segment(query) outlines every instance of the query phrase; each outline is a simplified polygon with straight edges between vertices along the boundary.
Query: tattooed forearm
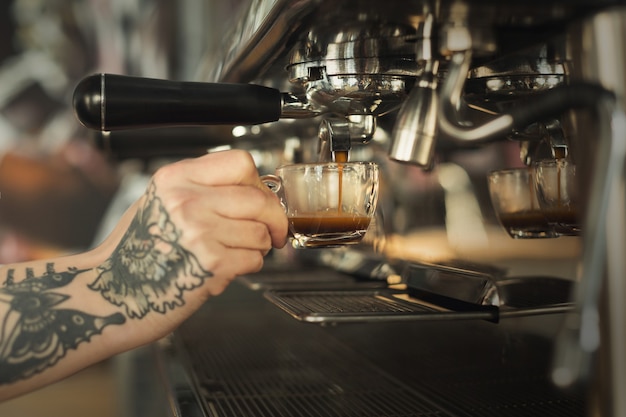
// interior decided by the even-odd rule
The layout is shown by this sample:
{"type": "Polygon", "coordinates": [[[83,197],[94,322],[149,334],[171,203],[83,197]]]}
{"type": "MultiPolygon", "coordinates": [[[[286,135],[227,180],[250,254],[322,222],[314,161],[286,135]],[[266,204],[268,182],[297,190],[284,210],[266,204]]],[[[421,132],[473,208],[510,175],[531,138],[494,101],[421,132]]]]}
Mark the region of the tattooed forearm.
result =
{"type": "MultiPolygon", "coordinates": [[[[8,270],[0,291],[0,385],[30,377],[53,366],[71,349],[75,349],[82,343],[101,333],[107,325],[122,325],[126,320],[124,313],[115,313],[104,317],[62,307],[70,297],[66,291],[55,291],[72,283],[76,276],[86,271],[71,268],[63,272],[55,272],[54,264],[48,263],[44,275],[37,276],[32,268],[25,268],[23,281],[15,282],[13,269],[8,270]]],[[[151,311],[165,313],[170,309],[184,305],[183,292],[199,287],[212,273],[203,269],[195,256],[180,245],[180,234],[155,193],[155,184],[150,184],[144,206],[140,208],[122,240],[106,262],[96,268],[97,276],[88,288],[100,292],[105,299],[117,306],[124,308],[128,317],[141,318],[151,311]]]]}
{"type": "Polygon", "coordinates": [[[6,285],[0,289],[0,304],[4,304],[4,314],[0,316],[0,384],[5,384],[30,377],[52,366],[65,356],[68,350],[77,348],[80,343],[89,341],[93,336],[101,333],[104,327],[113,324],[123,324],[126,318],[119,312],[102,318],[82,311],[65,309],[61,306],[70,296],[52,291],[69,285],[82,270],[71,268],[64,272],[55,272],[53,263],[46,266],[46,273],[37,277],[29,267],[26,271],[26,279],[17,283],[13,282],[14,270],[9,270],[5,281],[6,285]]]}
{"type": "Polygon", "coordinates": [[[150,310],[162,313],[177,306],[184,305],[183,292],[200,286],[206,278],[211,277],[211,273],[203,269],[194,255],[179,244],[180,234],[155,193],[155,186],[153,182],[149,187],[145,203],[138,211],[123,239],[111,256],[98,270],[98,277],[90,288],[100,292],[107,300],[116,305],[125,307],[127,315],[132,318],[143,318],[150,310]]]}

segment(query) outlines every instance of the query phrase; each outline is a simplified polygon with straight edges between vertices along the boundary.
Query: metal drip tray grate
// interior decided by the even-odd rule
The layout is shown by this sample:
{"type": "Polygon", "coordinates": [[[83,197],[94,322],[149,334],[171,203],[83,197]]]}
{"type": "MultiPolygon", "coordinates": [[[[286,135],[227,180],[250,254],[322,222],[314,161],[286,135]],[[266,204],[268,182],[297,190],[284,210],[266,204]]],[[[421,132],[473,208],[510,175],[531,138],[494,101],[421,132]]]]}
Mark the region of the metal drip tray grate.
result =
{"type": "Polygon", "coordinates": [[[569,299],[573,288],[573,282],[561,278],[537,276],[512,278],[504,277],[495,277],[489,274],[450,267],[414,264],[407,267],[403,273],[406,289],[350,287],[321,289],[309,288],[298,289],[277,287],[266,290],[265,297],[297,320],[309,322],[339,322],[482,319],[497,322],[502,318],[565,312],[573,307],[569,299]]]}
{"type": "Polygon", "coordinates": [[[211,417],[315,416],[340,417],[350,416],[369,417],[381,416],[392,417],[452,416],[430,400],[399,381],[323,331],[322,327],[302,325],[286,317],[287,325],[280,320],[281,313],[268,305],[279,317],[264,321],[259,314],[253,322],[248,317],[234,312],[224,319],[212,320],[198,317],[186,323],[177,331],[179,350],[186,358],[198,396],[206,414],[211,417]]]}
{"type": "Polygon", "coordinates": [[[314,268],[307,271],[278,271],[262,272],[238,277],[237,280],[252,290],[311,290],[320,289],[327,290],[331,289],[380,288],[386,287],[386,281],[378,280],[360,280],[352,276],[326,268],[314,268]]]}
{"type": "Polygon", "coordinates": [[[394,300],[391,295],[376,291],[364,292],[347,291],[343,292],[281,293],[283,303],[295,309],[301,309],[302,311],[317,312],[324,314],[339,314],[347,312],[351,312],[365,314],[369,313],[378,314],[397,314],[423,312],[433,310],[418,305],[414,305],[398,300],[394,300]]]}
{"type": "Polygon", "coordinates": [[[265,293],[265,297],[293,317],[301,321],[312,322],[347,322],[425,320],[450,319],[494,319],[496,313],[494,309],[477,306],[475,311],[465,311],[461,312],[452,310],[421,300],[408,297],[404,291],[382,290],[342,290],[340,291],[269,291],[265,293]]]}
{"type": "MultiPolygon", "coordinates": [[[[184,364],[205,417],[292,417],[382,417],[532,417],[583,416],[585,408],[582,394],[560,392],[550,383],[548,375],[551,345],[548,339],[531,334],[512,332],[502,325],[480,321],[441,321],[374,323],[366,325],[308,326],[294,320],[264,300],[258,292],[248,291],[229,298],[228,292],[210,301],[175,332],[176,357],[184,364]]],[[[384,302],[378,308],[389,309],[387,293],[378,292],[384,302]]],[[[399,302],[390,309],[404,308],[404,302],[399,302]]],[[[543,325],[546,318],[537,318],[543,325]]]]}

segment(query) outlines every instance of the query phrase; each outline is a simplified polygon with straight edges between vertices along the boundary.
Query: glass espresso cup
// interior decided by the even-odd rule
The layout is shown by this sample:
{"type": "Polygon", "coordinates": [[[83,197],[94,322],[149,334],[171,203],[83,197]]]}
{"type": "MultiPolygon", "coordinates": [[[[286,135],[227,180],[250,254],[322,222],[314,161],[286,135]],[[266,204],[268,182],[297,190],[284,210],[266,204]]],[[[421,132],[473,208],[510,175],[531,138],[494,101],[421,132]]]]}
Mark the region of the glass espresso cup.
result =
{"type": "Polygon", "coordinates": [[[536,193],[533,170],[529,168],[514,168],[502,170],[493,171],[488,174],[488,184],[492,204],[499,221],[511,237],[516,239],[535,238],[552,238],[558,236],[547,220],[539,204],[536,193]]]}
{"type": "Polygon", "coordinates": [[[261,178],[264,183],[278,195],[288,217],[291,242],[294,249],[332,247],[359,243],[365,235],[376,210],[379,185],[379,170],[376,164],[369,162],[352,162],[340,163],[330,162],[326,163],[294,164],[282,166],[276,169],[275,175],[266,175],[261,178]]]}
{"type": "Polygon", "coordinates": [[[576,173],[576,169],[574,164],[565,159],[538,161],[533,165],[534,171],[538,202],[548,222],[552,224],[557,233],[561,235],[580,235],[580,226],[578,216],[578,199],[576,173]]]}

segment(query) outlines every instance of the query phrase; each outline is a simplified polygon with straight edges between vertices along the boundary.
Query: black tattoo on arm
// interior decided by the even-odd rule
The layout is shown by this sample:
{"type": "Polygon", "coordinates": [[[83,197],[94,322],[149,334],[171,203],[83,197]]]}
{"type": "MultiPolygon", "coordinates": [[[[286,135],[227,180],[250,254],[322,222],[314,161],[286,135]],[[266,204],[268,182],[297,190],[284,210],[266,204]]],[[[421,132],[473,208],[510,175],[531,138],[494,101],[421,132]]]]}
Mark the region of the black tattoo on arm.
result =
{"type": "Polygon", "coordinates": [[[67,272],[54,272],[54,264],[48,264],[44,275],[36,277],[32,269],[27,269],[25,280],[18,283],[13,283],[14,270],[8,270],[4,288],[0,288],[0,303],[8,304],[8,311],[0,321],[0,384],[6,384],[30,377],[52,366],[65,356],[68,350],[77,348],[79,344],[90,340],[92,336],[100,334],[104,327],[113,324],[121,324],[125,322],[123,314],[117,313],[104,317],[94,316],[81,311],[60,308],[60,305],[70,297],[54,291],[71,283],[77,275],[84,271],[70,268],[67,272]]]}
{"type": "MultiPolygon", "coordinates": [[[[101,333],[107,325],[122,325],[127,319],[121,312],[102,317],[76,310],[63,308],[62,304],[69,299],[69,295],[53,291],[69,285],[76,276],[85,271],[71,268],[64,272],[56,272],[53,263],[46,264],[46,272],[38,277],[32,268],[26,268],[24,281],[15,283],[13,268],[8,270],[0,292],[0,311],[7,311],[0,319],[0,385],[28,378],[53,366],[72,349],[77,349],[78,345],[101,333]]],[[[109,259],[96,269],[98,276],[88,288],[100,292],[104,298],[113,304],[124,308],[130,318],[142,318],[150,311],[164,313],[178,306],[184,305],[183,292],[199,287],[212,273],[203,269],[195,256],[179,244],[180,233],[170,219],[160,200],[155,194],[155,184],[150,184],[145,203],[138,211],[125,235],[109,259]]]]}
{"type": "Polygon", "coordinates": [[[12,285],[14,282],[14,270],[12,269],[10,270],[9,270],[5,279],[3,285],[4,286],[12,285]]]}
{"type": "Polygon", "coordinates": [[[148,188],[146,202],[138,211],[124,237],[109,259],[98,268],[98,276],[89,288],[100,292],[105,299],[118,306],[124,306],[129,317],[134,318],[142,318],[150,311],[164,313],[169,309],[184,305],[183,292],[199,287],[212,273],[203,269],[195,256],[179,244],[180,234],[171,220],[161,201],[155,194],[156,186],[152,182],[148,188]]]}

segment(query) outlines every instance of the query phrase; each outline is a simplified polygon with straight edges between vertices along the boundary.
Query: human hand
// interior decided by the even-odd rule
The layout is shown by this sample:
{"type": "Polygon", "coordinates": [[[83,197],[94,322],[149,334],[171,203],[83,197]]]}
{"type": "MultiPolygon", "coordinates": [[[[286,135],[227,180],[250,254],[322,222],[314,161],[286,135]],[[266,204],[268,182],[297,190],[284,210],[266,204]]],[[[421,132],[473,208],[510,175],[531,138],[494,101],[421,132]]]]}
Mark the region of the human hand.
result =
{"type": "Polygon", "coordinates": [[[130,223],[122,223],[117,229],[127,229],[108,259],[97,269],[98,277],[89,288],[101,292],[102,296],[115,305],[124,307],[129,318],[141,318],[152,310],[164,313],[186,303],[184,292],[198,289],[191,298],[194,305],[222,292],[235,276],[258,271],[263,266],[263,258],[272,247],[280,248],[285,244],[287,235],[287,219],[277,198],[260,180],[254,162],[249,154],[243,151],[226,151],[182,161],[163,167],[155,173],[146,193],[137,204],[136,212],[130,223]]]}

